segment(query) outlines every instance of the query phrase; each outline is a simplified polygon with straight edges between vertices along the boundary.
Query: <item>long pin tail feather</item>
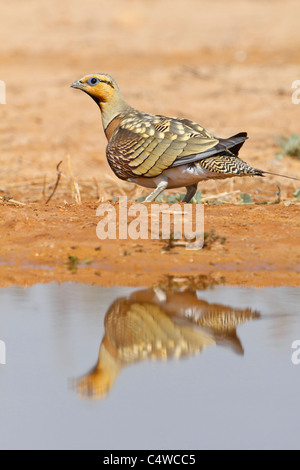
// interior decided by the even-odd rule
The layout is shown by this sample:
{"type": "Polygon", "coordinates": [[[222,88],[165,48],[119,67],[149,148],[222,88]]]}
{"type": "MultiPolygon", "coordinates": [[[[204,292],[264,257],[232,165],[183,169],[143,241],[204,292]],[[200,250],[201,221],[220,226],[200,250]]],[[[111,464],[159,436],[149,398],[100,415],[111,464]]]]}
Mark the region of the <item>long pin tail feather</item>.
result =
{"type": "Polygon", "coordinates": [[[275,176],[277,176],[293,180],[300,181],[300,179],[298,178],[284,175],[271,172],[261,170],[261,171],[263,174],[267,174],[275,176]]]}

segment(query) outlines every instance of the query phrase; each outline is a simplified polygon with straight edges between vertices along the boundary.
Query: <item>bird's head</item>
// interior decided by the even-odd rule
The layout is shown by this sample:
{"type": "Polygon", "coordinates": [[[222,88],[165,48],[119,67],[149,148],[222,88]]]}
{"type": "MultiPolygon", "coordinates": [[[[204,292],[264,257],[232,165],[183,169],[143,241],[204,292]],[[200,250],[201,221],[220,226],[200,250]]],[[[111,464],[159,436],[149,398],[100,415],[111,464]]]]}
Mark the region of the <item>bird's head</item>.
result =
{"type": "Polygon", "coordinates": [[[114,79],[110,76],[106,74],[99,73],[85,76],[79,80],[74,82],[71,86],[73,88],[77,88],[83,91],[89,95],[99,104],[103,103],[107,103],[112,100],[117,91],[119,94],[119,89],[114,79]]]}
{"type": "Polygon", "coordinates": [[[124,99],[115,80],[110,75],[99,73],[97,74],[87,75],[72,84],[71,87],[79,89],[90,95],[100,108],[102,113],[102,119],[104,130],[114,118],[122,112],[130,108],[124,99]]]}

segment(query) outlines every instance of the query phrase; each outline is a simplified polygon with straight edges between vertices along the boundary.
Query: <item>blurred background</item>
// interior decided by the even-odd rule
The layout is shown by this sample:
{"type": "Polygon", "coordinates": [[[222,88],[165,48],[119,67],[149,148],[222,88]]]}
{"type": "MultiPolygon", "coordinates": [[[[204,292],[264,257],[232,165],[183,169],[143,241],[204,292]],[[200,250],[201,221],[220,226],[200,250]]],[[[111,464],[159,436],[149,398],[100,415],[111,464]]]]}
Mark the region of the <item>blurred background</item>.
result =
{"type": "MultiPolygon", "coordinates": [[[[7,89],[6,105],[0,105],[0,193],[33,201],[43,200],[56,179],[56,165],[63,159],[61,170],[67,172],[67,155],[70,156],[74,178],[78,181],[82,198],[88,200],[137,190],[135,186],[121,182],[114,177],[106,161],[105,152],[106,141],[102,128],[99,110],[93,101],[84,94],[70,88],[70,84],[88,73],[99,72],[109,73],[115,78],[128,102],[133,106],[148,112],[188,118],[194,120],[219,137],[227,137],[240,131],[247,131],[250,137],[241,153],[241,158],[262,169],[299,176],[299,161],[289,158],[279,159],[275,156],[280,150],[276,141],[281,136],[289,136],[299,131],[300,105],[292,104],[292,82],[300,78],[300,38],[299,27],[300,5],[299,0],[186,0],[182,2],[174,0],[63,0],[12,0],[1,4],[0,51],[0,80],[5,81],[7,89]]],[[[274,195],[274,177],[263,179],[225,181],[218,184],[218,192],[243,188],[259,199],[274,195]]],[[[297,185],[287,180],[280,180],[284,195],[292,194],[297,185]]],[[[216,182],[207,182],[200,188],[207,194],[216,190],[216,182]]]]}

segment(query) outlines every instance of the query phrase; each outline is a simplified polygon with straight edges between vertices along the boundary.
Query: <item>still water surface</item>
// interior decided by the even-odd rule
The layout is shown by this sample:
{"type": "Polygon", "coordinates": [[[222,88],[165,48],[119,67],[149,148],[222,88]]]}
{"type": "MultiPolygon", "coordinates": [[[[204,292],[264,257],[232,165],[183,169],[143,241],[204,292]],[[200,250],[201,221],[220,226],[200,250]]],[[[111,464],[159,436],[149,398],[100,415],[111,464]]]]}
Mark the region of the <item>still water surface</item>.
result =
{"type": "Polygon", "coordinates": [[[300,338],[300,289],[290,288],[247,289],[223,287],[192,293],[171,293],[161,290],[148,290],[116,287],[108,288],[68,283],[40,285],[25,289],[15,287],[0,289],[0,341],[4,342],[6,350],[6,364],[0,364],[0,449],[141,449],[300,448],[300,365],[294,365],[292,343],[300,338]]]}

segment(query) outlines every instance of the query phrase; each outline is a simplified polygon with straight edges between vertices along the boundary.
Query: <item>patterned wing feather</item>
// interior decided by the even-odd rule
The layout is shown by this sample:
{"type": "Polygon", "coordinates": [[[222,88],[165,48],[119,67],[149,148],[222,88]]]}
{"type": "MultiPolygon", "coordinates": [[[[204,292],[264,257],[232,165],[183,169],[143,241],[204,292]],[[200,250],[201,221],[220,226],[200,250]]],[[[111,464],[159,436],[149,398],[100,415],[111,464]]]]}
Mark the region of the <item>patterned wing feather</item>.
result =
{"type": "Polygon", "coordinates": [[[107,147],[107,157],[110,165],[115,172],[120,178],[125,179],[138,176],[151,177],[155,177],[161,174],[165,170],[171,167],[176,161],[176,165],[180,165],[180,159],[185,164],[184,157],[194,154],[198,154],[210,149],[218,144],[219,140],[212,136],[200,126],[194,122],[183,119],[168,118],[163,116],[156,116],[133,111],[130,116],[124,117],[119,126],[111,137],[107,147]]]}

